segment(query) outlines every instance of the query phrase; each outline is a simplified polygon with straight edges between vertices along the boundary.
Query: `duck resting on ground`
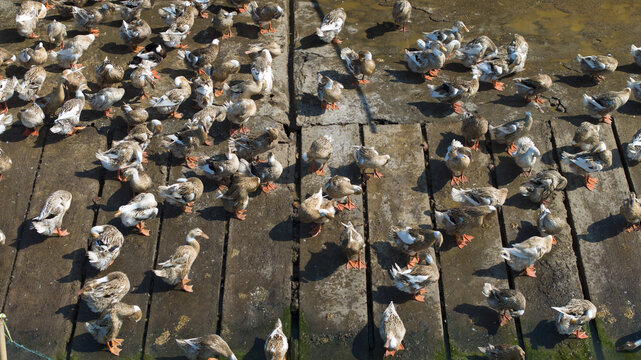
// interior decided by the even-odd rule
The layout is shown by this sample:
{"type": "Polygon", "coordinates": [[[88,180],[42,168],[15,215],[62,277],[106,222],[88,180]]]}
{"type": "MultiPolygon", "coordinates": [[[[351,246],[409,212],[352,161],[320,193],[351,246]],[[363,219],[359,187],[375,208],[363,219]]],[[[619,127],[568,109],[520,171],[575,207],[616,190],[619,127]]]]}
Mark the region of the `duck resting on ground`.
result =
{"type": "Polygon", "coordinates": [[[489,283],[485,283],[482,292],[491,308],[499,312],[500,326],[503,326],[514,317],[519,317],[524,314],[526,305],[526,300],[523,294],[519,291],[511,289],[500,289],[489,283]]]}
{"type": "Polygon", "coordinates": [[[588,300],[578,299],[571,299],[564,307],[553,307],[551,308],[559,312],[556,323],[556,327],[558,332],[563,335],[572,335],[578,339],[584,339],[588,338],[587,334],[582,329],[583,325],[584,325],[595,318],[597,314],[597,309],[595,305],[588,300]]]}
{"type": "Polygon", "coordinates": [[[215,334],[211,334],[200,337],[188,339],[176,339],[178,346],[182,349],[189,360],[216,359],[221,356],[229,358],[229,360],[238,360],[226,342],[219,336],[215,334]]]}
{"type": "Polygon", "coordinates": [[[464,147],[459,141],[453,139],[450,146],[448,148],[444,161],[447,167],[452,173],[452,178],[450,182],[451,186],[458,185],[467,182],[468,180],[464,175],[464,171],[470,165],[472,155],[471,151],[468,147],[464,147]]]}
{"type": "Polygon", "coordinates": [[[267,360],[284,360],[288,350],[288,343],[287,338],[283,332],[283,326],[281,320],[277,319],[274,330],[271,333],[265,342],[264,351],[265,356],[267,360]]]}
{"type": "Polygon", "coordinates": [[[337,201],[336,207],[338,211],[347,210],[351,210],[356,208],[356,205],[351,201],[350,196],[362,194],[362,188],[357,185],[352,185],[350,179],[346,177],[335,175],[325,184],[324,189],[328,196],[332,199],[337,201]],[[346,198],[348,202],[344,204],[340,203],[345,200],[346,198]]]}
{"type": "Polygon", "coordinates": [[[87,255],[89,262],[92,266],[100,271],[104,270],[110,266],[120,254],[121,248],[124,242],[124,238],[121,232],[113,225],[99,225],[91,228],[90,233],[92,237],[90,249],[87,253],[87,255]]]}
{"type": "Polygon", "coordinates": [[[603,94],[591,96],[584,94],[583,97],[583,103],[591,117],[599,119],[607,124],[611,124],[612,120],[611,113],[615,111],[626,103],[629,99],[632,89],[627,87],[621,91],[610,91],[603,94]]]}
{"type": "Polygon", "coordinates": [[[320,40],[326,43],[333,43],[338,44],[342,43],[338,36],[342,29],[346,18],[346,14],[343,8],[338,8],[331,11],[324,16],[320,27],[316,29],[316,34],[320,40]]]}
{"type": "Polygon", "coordinates": [[[46,200],[41,210],[39,215],[32,219],[31,227],[40,234],[46,236],[56,235],[61,237],[68,236],[69,232],[61,229],[63,218],[71,205],[72,195],[70,192],[63,190],[59,190],[50,194],[46,200]]]}
{"type": "Polygon", "coordinates": [[[421,260],[421,256],[425,257],[425,252],[430,248],[435,245],[437,249],[441,247],[443,242],[443,237],[440,231],[436,231],[431,229],[415,228],[411,228],[407,226],[403,228],[393,227],[391,229],[391,236],[397,248],[398,248],[410,257],[410,259],[406,267],[411,268],[418,264],[421,260]]]}
{"type": "Polygon", "coordinates": [[[612,151],[608,150],[605,142],[601,142],[588,151],[584,151],[574,154],[570,154],[564,151],[561,158],[563,164],[569,164],[572,171],[580,175],[584,176],[586,188],[591,191],[595,189],[598,182],[598,178],[589,176],[591,174],[595,174],[612,166],[612,151]]]}
{"type": "Polygon", "coordinates": [[[134,227],[144,236],[150,236],[149,229],[148,231],[145,227],[144,221],[150,220],[156,217],[158,213],[157,203],[153,194],[151,193],[141,193],[136,196],[127,204],[119,207],[119,210],[114,215],[114,217],[120,217],[123,224],[128,227],[134,227]]]}
{"type": "Polygon", "coordinates": [[[99,319],[85,323],[87,330],[94,338],[99,343],[106,344],[109,352],[118,357],[121,350],[119,347],[124,340],[117,338],[121,328],[123,319],[130,318],[137,322],[142,319],[142,312],[139,306],[133,305],[128,305],[119,301],[110,308],[103,312],[99,319]]]}
{"type": "Polygon", "coordinates": [[[126,274],[120,271],[116,271],[110,273],[103,277],[87,281],[83,287],[78,293],[85,302],[91,311],[97,313],[101,313],[120,301],[130,290],[130,282],[126,274]]]}

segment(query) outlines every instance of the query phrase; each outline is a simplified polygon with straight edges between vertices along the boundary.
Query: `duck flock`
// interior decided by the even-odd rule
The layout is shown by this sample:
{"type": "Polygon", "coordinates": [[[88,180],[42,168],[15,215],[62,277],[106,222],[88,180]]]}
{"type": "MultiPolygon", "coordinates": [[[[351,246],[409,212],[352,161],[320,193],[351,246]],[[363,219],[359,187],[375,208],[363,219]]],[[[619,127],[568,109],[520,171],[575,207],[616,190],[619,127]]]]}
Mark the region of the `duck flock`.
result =
{"type": "MultiPolygon", "coordinates": [[[[276,4],[228,0],[237,11],[221,9],[208,20],[210,0],[175,1],[156,10],[168,26],[157,43],[149,41],[153,31],[145,19],[154,7],[150,0],[99,1],[88,6],[88,0],[23,1],[15,23],[19,36],[36,39],[34,45],[15,55],[0,47],[0,65],[18,64],[27,70],[21,80],[14,77],[0,79],[0,134],[21,121],[25,137],[38,135],[42,126],[56,136],[68,137],[83,129],[80,122],[86,102],[110,119],[114,104],[121,102],[129,133],[108,150],[94,153],[102,166],[131,187],[135,196],[116,213],[124,226],[135,228],[143,236],[151,235],[144,223],[158,216],[158,203],[152,189],[166,202],[189,213],[204,191],[203,180],[216,182],[225,210],[244,221],[251,194],[261,190],[269,196],[284,169],[271,151],[279,142],[279,131],[271,127],[251,136],[246,125],[255,115],[265,96],[273,92],[272,58],[281,55],[281,44],[268,40],[284,10],[276,4]],[[234,16],[250,16],[265,40],[247,47],[253,79],[229,85],[242,66],[237,59],[227,59],[215,68],[221,41],[233,41],[234,16]],[[84,51],[90,51],[103,21],[121,16],[120,39],[134,54],[129,64],[118,64],[106,58],[99,64],[81,64],[84,51]],[[202,175],[178,179],[174,185],[156,187],[144,168],[147,161],[145,149],[157,137],[164,149],[202,175]],[[155,69],[168,56],[178,57],[194,77],[175,76],[173,88],[158,96],[152,96],[159,74],[155,69]],[[163,122],[149,117],[143,98],[157,114],[180,119],[179,106],[192,97],[200,109],[177,133],[163,134],[163,122]],[[204,47],[190,50],[184,43],[195,21],[210,21],[220,36],[204,47]],[[214,145],[208,134],[213,123],[229,121],[226,150],[207,158],[194,155],[198,147],[214,145]],[[48,74],[44,66],[52,62],[64,70],[49,94],[39,94],[48,74]],[[53,8],[64,21],[51,20],[39,41],[38,25],[53,8]],[[30,104],[13,115],[6,102],[15,96],[30,104]],[[93,71],[100,90],[90,95],[84,72],[93,71]],[[134,97],[125,100],[125,81],[138,91],[134,97]],[[81,31],[79,35],[67,37],[67,25],[81,31]],[[213,104],[217,97],[223,97],[224,105],[213,104]]],[[[486,35],[464,42],[465,23],[457,20],[451,28],[428,31],[416,43],[418,50],[405,50],[404,57],[410,72],[431,81],[448,61],[456,61],[470,69],[470,77],[428,86],[430,97],[450,105],[461,118],[461,131],[466,143],[452,140],[444,160],[451,172],[452,198],[462,206],[434,212],[437,228],[455,237],[458,247],[467,246],[473,238],[470,234],[506,201],[508,189],[456,187],[469,181],[464,174],[487,132],[496,143],[504,144],[527,180],[520,188],[521,195],[541,206],[537,222],[540,234],[500,251],[510,268],[536,278],[534,264],[552,250],[556,235],[569,225],[545,206],[555,193],[564,190],[568,181],[556,170],[531,171],[541,154],[528,134],[535,118],[532,112],[494,128],[482,115],[466,111],[462,102],[473,99],[481,82],[489,82],[496,90],[503,91],[502,78],[525,70],[529,44],[517,33],[507,46],[498,46],[486,35]]],[[[131,288],[127,275],[118,271],[87,281],[79,294],[93,312],[102,314],[98,320],[86,323],[87,330],[114,355],[118,355],[124,340],[117,338],[123,319],[141,320],[141,308],[121,302],[131,288]]],[[[439,280],[439,270],[428,250],[444,243],[441,231],[394,226],[389,239],[409,257],[406,266],[395,265],[389,272],[398,290],[412,295],[416,301],[422,301],[427,286],[439,280]]],[[[349,196],[362,194],[362,188],[347,177],[335,175],[314,194],[297,205],[300,222],[312,224],[311,237],[318,236],[324,224],[334,220],[337,212],[356,209],[349,196]]],[[[577,152],[562,154],[562,159],[576,173],[584,176],[587,189],[597,190],[596,173],[612,166],[612,152],[599,137],[600,126],[585,121],[577,128],[572,142],[577,152]]],[[[201,249],[197,238],[209,238],[200,228],[188,232],[185,243],[152,273],[187,292],[193,291],[188,274],[201,249]]],[[[115,225],[92,226],[88,263],[102,272],[117,260],[125,238],[115,225]]],[[[31,229],[44,236],[69,236],[63,226],[63,218],[73,200],[70,192],[58,189],[47,198],[39,215],[31,220],[31,229]]],[[[586,339],[583,326],[596,317],[597,307],[586,299],[573,299],[555,308],[558,333],[586,339]]],[[[611,113],[626,103],[632,93],[641,100],[641,82],[630,79],[625,89],[594,96],[584,95],[583,102],[589,115],[610,125],[611,113]]],[[[518,290],[497,288],[486,282],[481,291],[497,314],[501,326],[526,312],[526,298],[518,290]]],[[[214,333],[191,339],[175,339],[189,359],[224,358],[237,359],[225,341],[214,333]]],[[[392,302],[381,316],[380,331],[388,356],[402,349],[406,327],[392,302]]],[[[372,147],[354,146],[353,155],[365,182],[383,177],[382,169],[393,159],[372,147]]],[[[343,47],[339,53],[358,86],[365,86],[377,67],[371,53],[343,47]]],[[[517,95],[541,111],[542,95],[551,88],[552,80],[547,73],[513,79],[517,95]]],[[[331,133],[317,138],[301,157],[310,164],[310,176],[325,176],[324,167],[334,152],[331,133]]],[[[339,239],[347,258],[346,268],[358,271],[367,267],[361,256],[366,242],[350,221],[339,239]]],[[[618,61],[610,55],[576,56],[582,73],[599,83],[617,68],[618,61]]],[[[340,7],[326,14],[316,32],[319,41],[340,46],[339,36],[348,14],[340,7]]],[[[328,112],[337,109],[346,90],[341,83],[319,73],[317,79],[320,106],[328,112]]],[[[265,358],[283,360],[288,350],[288,342],[278,318],[265,344],[265,358]]],[[[632,192],[619,209],[629,224],[625,231],[638,231],[641,220],[641,203],[632,192]]],[[[525,359],[525,352],[517,345],[497,344],[480,349],[491,359],[525,359]]],[[[412,5],[406,0],[398,0],[391,15],[399,31],[405,32],[411,17],[412,5]]],[[[628,158],[641,161],[641,130],[626,148],[628,158]]],[[[11,155],[0,150],[0,178],[11,175],[11,155]]],[[[641,48],[630,46],[637,65],[641,66],[641,48]]],[[[625,343],[619,350],[634,350],[640,343],[625,343]]],[[[0,230],[0,245],[6,238],[0,230]]]]}

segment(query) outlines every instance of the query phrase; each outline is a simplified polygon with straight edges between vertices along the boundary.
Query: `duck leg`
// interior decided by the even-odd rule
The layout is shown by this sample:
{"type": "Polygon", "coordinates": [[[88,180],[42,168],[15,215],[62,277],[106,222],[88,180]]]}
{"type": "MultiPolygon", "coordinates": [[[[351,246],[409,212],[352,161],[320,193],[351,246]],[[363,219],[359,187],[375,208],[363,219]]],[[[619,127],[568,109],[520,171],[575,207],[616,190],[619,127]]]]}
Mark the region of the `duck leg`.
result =
{"type": "Polygon", "coordinates": [[[184,207],[184,212],[187,213],[192,213],[193,209],[194,202],[188,202],[184,207]]]}
{"type": "MultiPolygon", "coordinates": [[[[321,107],[323,110],[327,110],[329,107],[329,106],[325,101],[321,101],[321,107]]],[[[6,112],[5,110],[4,112],[6,112]]]]}
{"type": "Polygon", "coordinates": [[[322,166],[319,169],[315,171],[316,175],[322,176],[325,175],[324,168],[326,164],[326,162],[324,162],[322,166]]]}
{"type": "Polygon", "coordinates": [[[407,268],[411,268],[415,266],[420,262],[420,257],[419,259],[418,253],[416,254],[410,258],[410,260],[406,266],[407,268]]]}
{"type": "Polygon", "coordinates": [[[189,47],[189,45],[182,44],[182,42],[176,46],[176,48],[181,49],[188,49],[189,47]]]}
{"type": "Polygon", "coordinates": [[[433,77],[437,77],[439,73],[439,70],[441,69],[431,69],[433,70],[429,70],[428,75],[429,73],[429,76],[433,77]]]}
{"type": "Polygon", "coordinates": [[[338,110],[339,108],[339,106],[335,103],[333,103],[329,105],[329,109],[334,110],[338,110]]]}
{"type": "Polygon", "coordinates": [[[55,234],[60,237],[64,237],[70,235],[70,234],[65,228],[64,230],[59,228],[55,228],[54,233],[55,234]]]}
{"type": "Polygon", "coordinates": [[[123,182],[127,182],[127,180],[126,179],[122,177],[122,170],[120,169],[119,168],[116,172],[116,177],[118,181],[123,182]]]}
{"type": "Polygon", "coordinates": [[[429,81],[433,80],[433,77],[427,74],[423,74],[423,78],[427,81],[429,81]]]}
{"type": "Polygon", "coordinates": [[[338,38],[336,35],[332,41],[332,43],[337,44],[341,44],[342,42],[342,40],[338,39],[338,38]]]}
{"type": "Polygon", "coordinates": [[[365,80],[365,75],[363,74],[361,79],[359,81],[358,79],[358,84],[366,84],[370,83],[370,81],[366,79],[365,80]]]}
{"type": "Polygon", "coordinates": [[[539,104],[543,104],[547,101],[545,99],[541,98],[539,94],[537,94],[534,99],[533,101],[539,104]]]}
{"type": "Polygon", "coordinates": [[[247,11],[248,6],[247,4],[243,4],[243,6],[237,9],[239,13],[243,13],[247,11]]]}
{"type": "Polygon", "coordinates": [[[337,203],[336,202],[335,208],[337,211],[341,211],[345,210],[345,204],[337,203]]]}
{"type": "Polygon", "coordinates": [[[190,292],[189,293],[193,292],[193,287],[192,285],[188,285],[186,284],[190,282],[190,279],[186,278],[181,280],[181,289],[186,292],[190,292]]]}
{"type": "Polygon", "coordinates": [[[76,126],[77,127],[73,127],[72,131],[66,134],[69,135],[73,135],[78,131],[86,128],[84,127],[86,126],[80,126],[82,127],[76,126]]]}
{"type": "Polygon", "coordinates": [[[601,120],[605,123],[608,124],[612,124],[612,118],[610,114],[606,114],[608,115],[603,116],[601,120]]]}
{"type": "Polygon", "coordinates": [[[594,178],[589,176],[590,175],[586,175],[584,176],[585,180],[585,185],[588,190],[592,191],[596,188],[596,184],[599,182],[598,178],[594,178]]]}
{"type": "Polygon", "coordinates": [[[507,145],[507,150],[508,154],[512,154],[513,152],[517,150],[517,148],[515,144],[513,143],[511,143],[507,145]]]}
{"type": "Polygon", "coordinates": [[[505,325],[511,320],[512,320],[512,317],[507,310],[504,310],[500,316],[499,315],[500,321],[500,326],[504,326],[505,325]]]}
{"type": "Polygon", "coordinates": [[[627,232],[638,231],[640,227],[639,228],[639,224],[633,224],[625,228],[626,233],[627,232]]]}
{"type": "Polygon", "coordinates": [[[460,102],[456,102],[452,104],[452,108],[455,113],[460,114],[462,113],[462,105],[464,105],[460,102]]]}
{"type": "Polygon", "coordinates": [[[111,118],[113,117],[112,108],[107,109],[104,113],[107,118],[111,118]]]}
{"type": "Polygon", "coordinates": [[[130,47],[131,51],[137,53],[144,49],[143,47],[139,46],[138,46],[135,44],[130,44],[130,47]]]}
{"type": "Polygon", "coordinates": [[[345,209],[350,210],[356,209],[356,205],[351,201],[350,196],[347,197],[347,202],[344,206],[345,209]]]}
{"type": "Polygon", "coordinates": [[[376,169],[374,169],[374,171],[373,176],[378,179],[381,179],[384,175],[376,169]]]}
{"type": "Polygon", "coordinates": [[[96,37],[98,37],[100,33],[100,30],[95,28],[91,28],[90,30],[89,28],[90,33],[94,35],[96,37]]]}
{"type": "Polygon", "coordinates": [[[121,349],[118,347],[122,345],[122,343],[123,339],[115,339],[107,342],[107,346],[110,353],[114,355],[119,356],[121,349]]]}
{"type": "Polygon", "coordinates": [[[579,329],[572,333],[577,339],[586,339],[588,338],[587,334],[583,331],[579,329]]]}
{"type": "Polygon", "coordinates": [[[534,267],[534,265],[531,265],[525,269],[525,275],[531,277],[536,277],[536,271],[534,267]]]}
{"type": "Polygon", "coordinates": [[[471,147],[470,147],[471,149],[476,151],[480,151],[480,141],[478,140],[477,139],[471,147]]]}
{"type": "Polygon", "coordinates": [[[310,235],[312,238],[317,236],[321,233],[322,229],[322,224],[314,223],[312,226],[310,233],[310,235]]]}
{"type": "Polygon", "coordinates": [[[237,219],[242,221],[246,219],[246,209],[242,209],[244,210],[237,210],[235,213],[235,215],[237,219]]]}
{"type": "Polygon", "coordinates": [[[8,106],[6,100],[4,103],[4,108],[0,113],[7,113],[8,111],[8,106]]]}
{"type": "Polygon", "coordinates": [[[414,295],[414,300],[418,301],[419,302],[424,302],[424,298],[422,294],[424,294],[426,291],[426,289],[424,288],[420,290],[419,291],[418,293],[414,295]]]}
{"type": "Polygon", "coordinates": [[[135,226],[136,229],[138,229],[139,233],[144,236],[150,236],[150,234],[149,230],[145,228],[144,220],[143,222],[142,220],[138,225],[135,226]]]}
{"type": "Polygon", "coordinates": [[[492,80],[493,88],[499,91],[504,91],[504,83],[497,80],[492,80]]]}
{"type": "Polygon", "coordinates": [[[48,3],[48,2],[49,1],[45,2],[45,6],[47,10],[53,9],[55,6],[48,3]]]}
{"type": "Polygon", "coordinates": [[[267,194],[268,194],[273,190],[277,189],[277,186],[271,183],[272,182],[268,182],[265,184],[261,184],[261,190],[267,194]]]}
{"type": "Polygon", "coordinates": [[[195,156],[186,156],[185,159],[186,166],[190,169],[194,169],[196,166],[199,159],[199,157],[195,156]]]}
{"type": "Polygon", "coordinates": [[[25,126],[25,129],[22,134],[24,136],[38,136],[39,134],[38,130],[36,128],[30,129],[32,128],[26,128],[25,126]]]}
{"type": "Polygon", "coordinates": [[[215,97],[219,97],[223,95],[223,90],[214,90],[214,95],[215,97]]]}
{"type": "Polygon", "coordinates": [[[272,33],[276,32],[276,30],[272,28],[271,24],[271,20],[269,23],[268,32],[272,32],[272,33]]]}
{"type": "Polygon", "coordinates": [[[38,35],[34,33],[30,34],[27,37],[32,39],[39,38],[39,35],[38,35]]]}
{"type": "Polygon", "coordinates": [[[267,33],[268,31],[267,29],[263,29],[262,26],[259,25],[259,31],[261,35],[263,35],[267,33]]]}
{"type": "Polygon", "coordinates": [[[239,131],[240,133],[245,135],[250,133],[250,129],[243,124],[242,126],[241,124],[239,131]]]}
{"type": "Polygon", "coordinates": [[[456,236],[457,247],[462,248],[466,246],[468,242],[470,242],[475,237],[465,234],[464,234],[459,238],[458,233],[456,236]]]}
{"type": "Polygon", "coordinates": [[[313,160],[311,161],[311,165],[308,169],[308,173],[313,173],[315,172],[318,176],[318,171],[320,171],[320,170],[316,168],[315,160],[313,160]]]}
{"type": "Polygon", "coordinates": [[[204,11],[201,11],[199,14],[200,17],[206,19],[210,16],[207,15],[209,14],[204,11]]]}
{"type": "Polygon", "coordinates": [[[178,112],[175,110],[173,111],[168,115],[171,117],[173,117],[177,119],[181,119],[183,116],[183,114],[178,112]]]}

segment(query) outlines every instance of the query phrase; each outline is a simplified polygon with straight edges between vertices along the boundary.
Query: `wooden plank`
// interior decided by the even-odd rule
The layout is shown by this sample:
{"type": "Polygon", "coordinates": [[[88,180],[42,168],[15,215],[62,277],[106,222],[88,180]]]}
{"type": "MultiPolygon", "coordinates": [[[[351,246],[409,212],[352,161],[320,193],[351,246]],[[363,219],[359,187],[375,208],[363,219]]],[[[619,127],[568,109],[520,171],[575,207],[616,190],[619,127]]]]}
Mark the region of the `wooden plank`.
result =
{"type": "MultiPolygon", "coordinates": [[[[554,321],[554,312],[551,307],[566,303],[569,298],[582,298],[583,295],[569,225],[556,237],[557,243],[549,254],[536,263],[537,278],[533,279],[510,272],[513,277],[516,289],[522,292],[527,300],[527,308],[520,321],[526,353],[529,359],[546,359],[569,356],[585,359],[594,358],[594,350],[591,342],[560,338],[556,332],[554,321]]],[[[540,212],[539,206],[520,195],[519,187],[528,179],[519,176],[521,170],[505,150],[505,146],[494,142],[492,146],[496,167],[497,182],[500,188],[508,188],[508,198],[502,209],[505,233],[510,244],[521,242],[532,236],[538,236],[537,219],[540,212]]],[[[534,173],[546,169],[556,168],[549,122],[535,112],[536,119],[528,136],[532,139],[542,155],[533,168],[534,173]]],[[[566,219],[567,214],[563,200],[563,193],[559,191],[547,206],[555,216],[566,219]]],[[[493,118],[496,127],[502,117],[493,118]]]]}
{"type": "Polygon", "coordinates": [[[294,144],[281,144],[273,150],[275,157],[284,166],[284,171],[277,183],[278,188],[269,194],[261,193],[251,199],[247,209],[247,217],[244,222],[233,218],[230,221],[226,264],[221,335],[228,343],[238,358],[249,359],[264,359],[264,340],[272,331],[277,318],[281,318],[286,334],[289,338],[290,319],[292,262],[291,252],[293,235],[292,212],[296,148],[294,144]]]}
{"type": "MultiPolygon", "coordinates": [[[[615,344],[621,338],[637,332],[641,316],[635,309],[634,304],[641,296],[641,289],[634,274],[641,272],[641,266],[638,261],[641,256],[641,250],[638,245],[641,237],[639,233],[627,233],[623,231],[627,221],[618,213],[621,201],[629,195],[629,188],[610,125],[601,124],[600,136],[609,149],[613,149],[613,166],[597,175],[599,182],[595,191],[585,189],[583,177],[569,173],[569,167],[563,164],[562,168],[568,180],[567,192],[578,240],[589,296],[598,309],[596,322],[599,337],[605,358],[617,358],[623,355],[614,351],[615,344]]],[[[586,116],[568,116],[552,120],[552,125],[558,152],[567,151],[573,153],[579,151],[570,144],[575,129],[582,121],[593,121],[586,116]]],[[[620,122],[629,121],[620,115],[620,122]]]]}
{"type": "MultiPolygon", "coordinates": [[[[132,193],[128,184],[116,180],[114,172],[107,172],[105,178],[96,225],[107,224],[116,226],[125,236],[125,241],[119,256],[109,268],[100,273],[88,263],[85,264],[85,275],[86,279],[98,277],[114,271],[121,271],[128,275],[131,285],[130,293],[122,301],[126,303],[139,306],[143,313],[143,320],[147,315],[151,278],[150,270],[153,266],[160,222],[160,217],[144,223],[150,231],[151,237],[145,237],[122,225],[120,218],[113,218],[119,207],[131,200],[132,193]]],[[[98,315],[91,312],[84,303],[81,303],[71,347],[73,359],[106,359],[114,357],[107,351],[105,346],[96,342],[86,330],[85,322],[95,319],[98,315]]],[[[147,149],[148,163],[144,165],[145,170],[152,179],[154,186],[149,191],[157,195],[157,185],[166,183],[169,154],[159,146],[159,138],[155,138],[147,149]]],[[[132,321],[125,321],[118,337],[125,339],[120,356],[124,358],[140,358],[142,351],[143,339],[145,320],[136,323],[132,321]]],[[[113,140],[119,140],[126,135],[123,129],[117,129],[113,140]]]]}
{"type": "MultiPolygon", "coordinates": [[[[174,338],[190,338],[216,332],[224,242],[227,230],[227,217],[220,201],[216,199],[215,184],[211,181],[201,177],[205,186],[203,196],[195,203],[192,214],[183,213],[182,209],[168,204],[164,206],[163,219],[158,252],[158,263],[167,260],[174,252],[177,247],[185,243],[185,237],[191,229],[199,227],[209,236],[209,240],[199,239],[200,252],[191,269],[190,277],[194,292],[188,293],[167,284],[150,272],[153,278],[153,288],[145,348],[145,355],[154,358],[162,356],[183,356],[184,354],[175,342],[174,338]]],[[[182,166],[184,159],[174,159],[171,167],[169,184],[173,184],[178,178],[195,176],[194,172],[182,166]]],[[[225,148],[226,143],[222,142],[213,148],[200,148],[199,152],[212,154],[225,148]]],[[[177,130],[182,121],[173,121],[172,129],[177,130]]]]}
{"type": "MultiPolygon", "coordinates": [[[[94,217],[92,199],[98,194],[100,166],[94,163],[95,157],[86,155],[106,146],[106,139],[93,127],[89,127],[76,135],[64,138],[48,135],[41,168],[38,174],[28,218],[32,218],[37,215],[49,194],[57,190],[63,189],[71,192],[73,196],[71,206],[64,219],[63,225],[71,234],[67,237],[42,237],[25,226],[22,233],[13,281],[9,288],[5,308],[13,338],[18,342],[51,357],[66,357],[66,343],[70,337],[85,256],[87,234],[94,217]]],[[[32,355],[9,345],[9,359],[31,359],[32,355]]]]}
{"type": "Polygon", "coordinates": [[[22,228],[32,191],[32,187],[38,167],[39,160],[43,150],[44,136],[24,138],[21,134],[24,129],[20,126],[13,126],[0,136],[0,147],[12,160],[12,168],[4,174],[4,178],[0,183],[0,197],[5,205],[0,208],[0,228],[4,233],[6,237],[5,245],[0,245],[0,305],[4,303],[5,297],[10,280],[11,271],[14,263],[19,241],[18,237],[22,228]]]}
{"type": "MultiPolygon", "coordinates": [[[[445,358],[445,349],[438,283],[431,284],[424,295],[425,303],[414,302],[409,296],[397,290],[389,275],[389,271],[396,262],[401,267],[409,260],[401,252],[393,250],[389,235],[392,226],[433,227],[429,213],[430,208],[425,167],[425,157],[421,145],[423,141],[419,123],[409,125],[385,125],[364,128],[364,142],[366,146],[375,146],[380,153],[391,155],[391,160],[384,169],[385,176],[380,180],[374,180],[367,183],[367,197],[372,283],[372,291],[374,323],[378,325],[382,314],[390,301],[394,302],[407,330],[403,343],[406,350],[396,353],[401,358],[445,358]]],[[[379,359],[384,353],[384,339],[380,339],[378,328],[375,332],[375,357],[379,359]]],[[[432,258],[436,259],[432,250],[432,258]]]]}
{"type": "MultiPolygon", "coordinates": [[[[315,238],[309,238],[310,224],[301,224],[300,257],[300,352],[301,359],[312,359],[323,353],[323,358],[340,359],[362,358],[367,356],[368,348],[368,341],[366,285],[366,271],[346,270],[346,257],[338,242],[344,227],[339,222],[352,221],[359,232],[363,231],[362,195],[350,197],[357,206],[356,210],[340,212],[333,221],[323,225],[321,234],[315,238]]],[[[354,163],[351,146],[360,144],[358,125],[333,126],[302,128],[302,151],[307,151],[314,140],[325,134],[333,136],[333,153],[325,168],[325,177],[306,173],[310,164],[303,164],[301,168],[301,202],[324,185],[329,177],[336,175],[349,177],[355,183],[359,183],[360,172],[354,163]]]]}
{"type": "MultiPolygon", "coordinates": [[[[501,288],[508,288],[506,265],[500,255],[502,244],[497,216],[493,214],[486,218],[485,224],[471,234],[475,239],[461,250],[457,247],[453,237],[445,235],[445,241],[441,252],[442,278],[449,337],[452,357],[456,359],[480,353],[477,347],[485,346],[489,343],[497,344],[517,343],[514,321],[503,327],[499,327],[497,312],[489,307],[481,291],[484,283],[489,282],[501,288]]],[[[445,165],[444,158],[453,139],[463,140],[460,131],[460,122],[439,122],[427,124],[427,131],[430,161],[429,170],[436,209],[441,211],[460,206],[451,199],[450,172],[445,165]]],[[[474,152],[471,163],[465,174],[470,181],[462,187],[475,187],[492,185],[488,165],[491,160],[485,149],[481,152],[474,152]]]]}

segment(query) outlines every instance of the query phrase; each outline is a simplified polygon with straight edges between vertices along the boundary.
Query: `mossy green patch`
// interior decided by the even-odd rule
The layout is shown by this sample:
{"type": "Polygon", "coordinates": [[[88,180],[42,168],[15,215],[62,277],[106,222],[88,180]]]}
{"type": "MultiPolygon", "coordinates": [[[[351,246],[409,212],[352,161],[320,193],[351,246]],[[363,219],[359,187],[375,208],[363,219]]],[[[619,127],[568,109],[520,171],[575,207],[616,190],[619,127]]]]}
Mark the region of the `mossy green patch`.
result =
{"type": "Polygon", "coordinates": [[[525,346],[526,357],[530,360],[566,360],[583,359],[587,360],[595,358],[594,350],[592,346],[592,340],[587,340],[567,339],[560,342],[553,348],[546,348],[540,347],[536,349],[532,348],[526,341],[525,346]]]}
{"type": "Polygon", "coordinates": [[[601,344],[603,354],[605,359],[639,359],[639,353],[617,352],[616,349],[616,341],[608,333],[603,324],[602,320],[597,317],[595,320],[597,330],[601,344]]]}

